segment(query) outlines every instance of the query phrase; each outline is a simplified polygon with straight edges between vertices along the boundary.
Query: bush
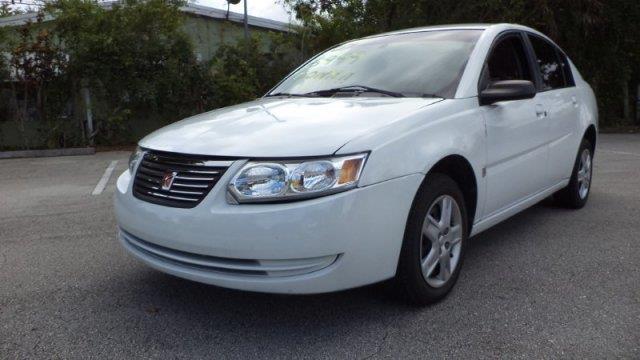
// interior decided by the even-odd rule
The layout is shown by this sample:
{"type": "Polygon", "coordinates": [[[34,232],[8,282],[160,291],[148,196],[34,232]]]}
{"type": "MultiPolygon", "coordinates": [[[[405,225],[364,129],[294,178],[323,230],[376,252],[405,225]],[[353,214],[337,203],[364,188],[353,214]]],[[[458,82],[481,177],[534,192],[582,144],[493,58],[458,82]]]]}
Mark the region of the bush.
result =
{"type": "MultiPolygon", "coordinates": [[[[92,0],[56,0],[45,7],[38,17],[39,22],[10,30],[20,33],[11,41],[3,41],[0,32],[0,42],[12,55],[12,68],[21,70],[22,75],[10,82],[11,101],[0,105],[5,118],[14,118],[23,130],[24,146],[72,146],[90,143],[105,144],[132,143],[139,134],[132,134],[132,128],[140,128],[136,122],[143,123],[149,130],[197,113],[253,99],[263,94],[303,59],[296,49],[297,37],[283,34],[256,35],[247,41],[222,45],[211,61],[204,63],[197,62],[189,37],[182,30],[184,16],[180,9],[184,2],[161,0],[125,0],[106,7],[92,0]],[[92,134],[85,121],[87,105],[92,109],[94,127],[92,134]],[[41,24],[46,12],[56,19],[53,23],[41,24]],[[38,127],[38,133],[26,131],[38,127]],[[37,115],[30,114],[35,107],[37,115]]],[[[8,68],[0,56],[0,81],[8,68]]]]}
{"type": "Polygon", "coordinates": [[[214,104],[217,107],[227,106],[254,99],[264,94],[270,89],[289,72],[303,60],[292,42],[294,38],[283,34],[271,34],[268,40],[268,46],[264,46],[264,41],[256,35],[248,40],[242,40],[234,44],[223,45],[219,48],[210,65],[216,93],[214,104]]]}
{"type": "Polygon", "coordinates": [[[24,149],[43,142],[51,142],[49,138],[54,137],[53,142],[64,142],[65,134],[60,132],[63,127],[59,124],[65,115],[65,106],[69,99],[70,93],[66,90],[68,86],[64,74],[68,62],[65,54],[62,50],[59,39],[50,30],[43,26],[44,13],[39,13],[35,22],[29,22],[19,27],[3,29],[5,40],[3,44],[4,51],[8,56],[3,67],[6,80],[2,82],[6,96],[1,97],[6,101],[0,107],[7,116],[3,119],[11,118],[15,121],[24,149]],[[43,133],[45,137],[43,141],[36,141],[32,140],[32,134],[43,133]],[[38,128],[31,125],[33,121],[47,126],[38,128]]]}
{"type": "Polygon", "coordinates": [[[152,117],[163,123],[176,120],[208,107],[212,82],[205,68],[197,63],[188,37],[182,30],[183,16],[179,9],[181,2],[169,2],[162,0],[129,0],[122,3],[115,3],[108,9],[90,0],[58,0],[49,9],[56,17],[55,28],[64,40],[65,48],[70,57],[70,62],[66,73],[75,88],[88,87],[94,96],[95,108],[100,110],[95,112],[99,143],[108,144],[124,140],[129,141],[136,140],[127,136],[130,122],[138,119],[152,117]]]}

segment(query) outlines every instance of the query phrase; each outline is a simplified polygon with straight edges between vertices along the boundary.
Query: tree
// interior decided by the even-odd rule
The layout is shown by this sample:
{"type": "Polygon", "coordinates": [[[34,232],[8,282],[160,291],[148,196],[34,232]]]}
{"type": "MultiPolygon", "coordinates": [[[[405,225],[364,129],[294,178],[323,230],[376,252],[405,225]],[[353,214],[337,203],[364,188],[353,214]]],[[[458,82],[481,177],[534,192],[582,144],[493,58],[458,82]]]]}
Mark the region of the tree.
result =
{"type": "Polygon", "coordinates": [[[64,81],[62,75],[67,64],[65,55],[51,31],[41,26],[45,15],[41,12],[37,15],[36,22],[29,22],[15,29],[18,36],[15,42],[8,45],[9,55],[8,67],[10,76],[9,82],[11,90],[11,107],[20,132],[23,138],[24,147],[28,149],[30,145],[26,132],[25,123],[32,117],[44,122],[49,122],[49,128],[54,131],[57,118],[62,114],[62,108],[65,101],[54,101],[54,97],[60,98],[59,82],[64,81]],[[31,114],[31,109],[35,110],[35,114],[31,114]]]}
{"type": "Polygon", "coordinates": [[[211,81],[207,77],[207,71],[196,62],[191,43],[181,28],[183,16],[179,9],[181,2],[169,2],[161,0],[131,0],[113,4],[108,8],[90,0],[59,0],[47,8],[56,18],[55,27],[63,41],[70,60],[67,73],[71,80],[71,86],[76,93],[83,87],[88,87],[93,97],[101,100],[93,102],[98,110],[98,141],[112,142],[118,140],[126,142],[133,140],[126,137],[127,123],[152,116],[165,122],[173,121],[205,108],[211,81]]]}
{"type": "Polygon", "coordinates": [[[531,26],[548,35],[562,47],[577,65],[586,79],[596,91],[601,111],[602,125],[613,125],[630,121],[628,111],[623,110],[629,107],[632,98],[623,94],[633,94],[639,83],[640,72],[640,38],[636,34],[640,33],[640,2],[636,0],[576,0],[572,1],[556,0],[463,0],[457,1],[413,0],[282,0],[302,24],[302,32],[308,36],[307,45],[311,54],[346,40],[372,34],[404,28],[451,23],[491,23],[510,22],[531,26]]]}
{"type": "Polygon", "coordinates": [[[296,41],[291,36],[283,34],[270,34],[267,47],[263,46],[264,40],[257,35],[252,36],[248,41],[241,40],[233,44],[224,44],[220,47],[211,61],[210,68],[216,95],[213,105],[217,107],[232,105],[244,101],[252,100],[264,94],[294,68],[301,63],[303,59],[295,46],[296,41]]]}

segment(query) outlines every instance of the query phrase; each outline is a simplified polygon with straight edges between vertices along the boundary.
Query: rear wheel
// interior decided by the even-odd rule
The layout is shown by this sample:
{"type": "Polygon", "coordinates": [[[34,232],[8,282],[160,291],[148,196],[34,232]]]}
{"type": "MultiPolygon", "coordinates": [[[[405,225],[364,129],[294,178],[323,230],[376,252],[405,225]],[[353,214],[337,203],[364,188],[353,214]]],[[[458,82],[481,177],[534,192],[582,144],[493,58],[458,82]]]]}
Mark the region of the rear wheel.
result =
{"type": "Polygon", "coordinates": [[[592,168],[593,156],[591,144],[588,140],[584,139],[581,144],[574,166],[570,181],[566,187],[554,194],[554,197],[558,204],[565,207],[577,209],[583,207],[587,202],[590,191],[592,176],[592,168]]]}
{"type": "Polygon", "coordinates": [[[419,305],[423,305],[435,302],[445,297],[457,280],[463,260],[465,244],[468,236],[467,214],[462,193],[454,180],[444,174],[433,174],[425,181],[426,185],[419,190],[413,205],[408,222],[398,267],[398,280],[411,302],[419,305]]]}

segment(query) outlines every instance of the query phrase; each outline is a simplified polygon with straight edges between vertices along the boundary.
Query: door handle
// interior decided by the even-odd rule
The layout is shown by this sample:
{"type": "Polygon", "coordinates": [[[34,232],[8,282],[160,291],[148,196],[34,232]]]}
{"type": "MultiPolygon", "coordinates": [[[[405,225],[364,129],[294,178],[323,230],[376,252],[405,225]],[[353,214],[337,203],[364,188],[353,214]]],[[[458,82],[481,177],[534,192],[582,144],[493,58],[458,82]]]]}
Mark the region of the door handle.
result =
{"type": "Polygon", "coordinates": [[[573,95],[571,99],[574,106],[575,107],[579,106],[578,105],[578,101],[576,97],[574,96],[573,95]]]}
{"type": "Polygon", "coordinates": [[[548,112],[545,110],[543,106],[538,104],[537,106],[536,104],[536,114],[538,118],[544,118],[548,116],[548,112]]]}

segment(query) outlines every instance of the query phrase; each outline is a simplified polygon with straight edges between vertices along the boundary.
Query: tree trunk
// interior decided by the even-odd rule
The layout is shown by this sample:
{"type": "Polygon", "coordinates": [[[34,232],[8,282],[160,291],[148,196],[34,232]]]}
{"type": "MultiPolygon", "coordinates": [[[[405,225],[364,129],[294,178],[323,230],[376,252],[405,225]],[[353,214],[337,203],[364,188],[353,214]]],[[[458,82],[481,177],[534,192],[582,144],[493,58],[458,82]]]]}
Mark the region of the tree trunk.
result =
{"type": "Polygon", "coordinates": [[[28,98],[29,100],[28,84],[25,79],[23,90],[24,90],[23,95],[23,104],[22,108],[18,117],[19,121],[19,130],[23,138],[24,147],[28,150],[30,149],[29,144],[28,138],[26,132],[26,128],[25,124],[28,112],[28,98]]]}
{"type": "Polygon", "coordinates": [[[92,107],[90,90],[86,84],[81,90],[84,102],[86,122],[86,126],[88,137],[88,141],[90,146],[94,146],[94,140],[95,132],[94,128],[92,107]]]}
{"type": "Polygon", "coordinates": [[[636,101],[636,108],[635,121],[636,125],[640,125],[640,82],[637,86],[636,101]]]}
{"type": "Polygon", "coordinates": [[[397,5],[396,3],[392,3],[390,6],[389,13],[388,11],[386,22],[386,29],[384,30],[389,31],[392,27],[394,18],[395,18],[396,13],[397,9],[397,5]]]}
{"type": "Polygon", "coordinates": [[[622,85],[623,85],[622,91],[623,105],[623,117],[625,122],[631,122],[630,108],[629,99],[629,85],[627,81],[625,80],[622,85]]]}

